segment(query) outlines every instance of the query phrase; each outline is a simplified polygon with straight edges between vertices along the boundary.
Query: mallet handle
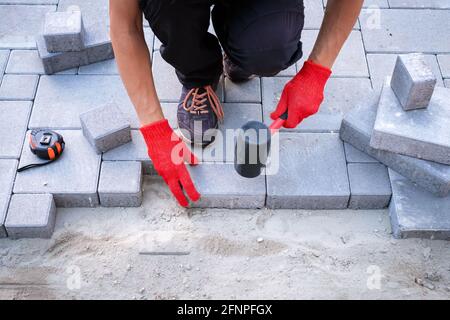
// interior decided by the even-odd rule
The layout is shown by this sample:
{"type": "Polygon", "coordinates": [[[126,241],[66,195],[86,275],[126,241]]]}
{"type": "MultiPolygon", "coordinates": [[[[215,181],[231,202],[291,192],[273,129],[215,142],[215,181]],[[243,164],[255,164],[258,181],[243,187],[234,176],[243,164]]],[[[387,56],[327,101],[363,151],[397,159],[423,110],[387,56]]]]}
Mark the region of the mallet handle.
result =
{"type": "Polygon", "coordinates": [[[285,113],[281,115],[279,119],[275,120],[270,126],[269,128],[272,135],[279,131],[283,126],[288,117],[288,115],[287,110],[285,113]]]}

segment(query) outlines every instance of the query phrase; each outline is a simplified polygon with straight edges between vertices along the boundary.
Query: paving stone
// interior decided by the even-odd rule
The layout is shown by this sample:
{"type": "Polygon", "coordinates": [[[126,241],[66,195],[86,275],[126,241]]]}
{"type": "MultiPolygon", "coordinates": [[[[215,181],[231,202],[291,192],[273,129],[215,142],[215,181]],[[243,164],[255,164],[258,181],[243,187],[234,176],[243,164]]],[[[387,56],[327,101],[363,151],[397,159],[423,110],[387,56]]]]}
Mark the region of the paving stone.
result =
{"type": "MultiPolygon", "coordinates": [[[[333,78],[329,80],[325,90],[325,99],[318,113],[313,116],[306,119],[295,129],[290,129],[289,132],[338,132],[342,121],[343,115],[354,107],[355,103],[366,96],[367,92],[371,91],[370,79],[352,78],[333,78]]],[[[277,78],[262,78],[263,107],[263,119],[266,124],[271,124],[270,114],[276,107],[280,98],[283,89],[289,78],[275,77],[277,78]]]]}
{"type": "MultiPolygon", "coordinates": [[[[37,50],[12,50],[9,61],[6,69],[6,73],[13,74],[45,74],[44,66],[37,50]]],[[[61,74],[76,74],[78,69],[74,68],[69,70],[62,71],[61,74]]]]}
{"type": "Polygon", "coordinates": [[[0,100],[33,100],[35,96],[38,83],[40,77],[36,75],[12,75],[8,74],[4,76],[4,77],[0,87],[0,100]]]}
{"type": "Polygon", "coordinates": [[[8,50],[0,50],[0,84],[1,84],[3,76],[8,60],[10,53],[10,51],[8,50]]]}
{"type": "Polygon", "coordinates": [[[99,62],[84,66],[80,66],[78,73],[78,74],[83,75],[118,75],[119,73],[116,61],[115,59],[110,59],[112,60],[108,60],[99,62]]]}
{"type": "Polygon", "coordinates": [[[236,173],[233,164],[203,163],[195,167],[187,166],[192,178],[197,189],[202,196],[200,201],[192,204],[192,207],[211,208],[245,209],[254,208],[264,208],[266,195],[265,177],[261,176],[254,179],[247,179],[240,176],[236,173]]]}
{"type": "Polygon", "coordinates": [[[58,6],[58,11],[66,11],[69,7],[74,5],[79,7],[83,15],[83,21],[86,29],[92,26],[104,26],[109,25],[109,0],[98,0],[94,1],[88,0],[60,0],[58,6]]]}
{"type": "Polygon", "coordinates": [[[280,139],[279,160],[274,160],[274,153],[277,148],[274,144],[271,150],[271,162],[279,166],[278,171],[270,166],[266,169],[274,173],[267,176],[267,207],[274,209],[340,209],[347,208],[350,195],[348,176],[343,144],[338,135],[333,133],[322,134],[312,133],[280,133],[280,139]]]}
{"type": "MultiPolygon", "coordinates": [[[[370,74],[373,86],[375,90],[381,90],[382,87],[387,78],[392,76],[395,65],[398,55],[396,54],[368,54],[367,59],[369,64],[370,74]]],[[[427,64],[432,69],[433,73],[437,80],[437,86],[444,86],[439,66],[435,55],[427,54],[429,55],[423,55],[427,64]]]]}
{"type": "Polygon", "coordinates": [[[419,54],[410,54],[406,55],[399,55],[395,66],[390,85],[405,111],[426,108],[430,101],[437,81],[431,69],[426,62],[423,55],[419,54]]]}
{"type": "Polygon", "coordinates": [[[391,8],[421,8],[442,9],[450,9],[450,1],[446,0],[389,0],[389,4],[391,8]]]}
{"type": "Polygon", "coordinates": [[[5,227],[9,238],[13,239],[30,238],[51,238],[54,230],[56,217],[56,207],[52,194],[16,194],[12,196],[5,224],[5,227]]]}
{"type": "Polygon", "coordinates": [[[384,165],[376,163],[350,163],[348,166],[348,171],[351,193],[349,205],[349,208],[354,209],[382,209],[388,207],[392,193],[387,169],[384,165]]]}
{"type": "Polygon", "coordinates": [[[9,205],[14,182],[18,165],[18,161],[11,159],[0,159],[0,222],[0,239],[7,237],[6,230],[4,224],[6,217],[9,205]]]}
{"type": "Polygon", "coordinates": [[[141,206],[143,197],[142,188],[142,165],[140,162],[132,161],[116,161],[112,162],[108,161],[104,161],[102,164],[98,191],[101,205],[105,207],[137,207],[141,206]]]}
{"type": "Polygon", "coordinates": [[[450,78],[450,54],[446,55],[438,55],[437,58],[439,62],[439,66],[440,66],[442,72],[442,76],[445,78],[450,78]]]}
{"type": "MultiPolygon", "coordinates": [[[[101,156],[96,154],[83,136],[81,130],[59,130],[58,132],[63,135],[66,143],[66,147],[62,156],[55,162],[46,166],[33,168],[17,174],[14,189],[14,193],[27,194],[37,194],[48,193],[53,194],[57,207],[96,207],[99,203],[97,190],[100,168],[101,156]]],[[[20,167],[33,163],[40,163],[39,159],[35,157],[27,147],[23,147],[20,163],[20,167]]],[[[27,137],[24,144],[27,144],[27,137]]]]}
{"type": "Polygon", "coordinates": [[[19,159],[22,148],[22,144],[24,140],[32,107],[32,103],[27,101],[0,101],[0,138],[0,158],[19,159]]]}
{"type": "MultiPolygon", "coordinates": [[[[369,77],[369,73],[361,33],[360,31],[352,31],[341,51],[332,69],[332,77],[369,77]]],[[[302,59],[297,62],[297,69],[301,70],[304,62],[310,55],[318,35],[319,31],[317,30],[304,30],[302,33],[302,39],[304,55],[302,59]]]]}
{"type": "Polygon", "coordinates": [[[84,136],[86,137],[98,154],[103,153],[127,143],[131,141],[130,124],[117,105],[113,103],[112,103],[93,109],[80,115],[81,126],[82,126],[84,136]]]}
{"type": "Polygon", "coordinates": [[[80,75],[74,76],[58,75],[41,77],[29,125],[30,128],[39,128],[43,127],[55,129],[77,129],[81,128],[79,115],[90,110],[94,106],[100,106],[114,101],[119,107],[131,124],[132,128],[139,128],[140,125],[135,113],[134,109],[119,76],[91,75],[80,75]]]}
{"type": "Polygon", "coordinates": [[[450,79],[447,80],[446,78],[445,82],[445,86],[448,88],[450,88],[450,79]]]}
{"type": "Polygon", "coordinates": [[[385,85],[382,91],[376,119],[370,144],[371,147],[423,159],[450,165],[450,90],[446,88],[436,88],[428,108],[412,111],[404,112],[393,91],[388,85],[385,85]]]}
{"type": "Polygon", "coordinates": [[[0,0],[0,4],[9,4],[7,5],[16,4],[28,4],[32,5],[47,4],[58,4],[58,0],[0,0]]]}
{"type": "Polygon", "coordinates": [[[413,184],[407,179],[392,170],[389,170],[393,194],[390,206],[390,216],[393,234],[397,238],[422,238],[438,240],[450,240],[450,197],[441,198],[434,195],[413,184]]]}
{"type": "Polygon", "coordinates": [[[42,28],[45,16],[48,12],[52,12],[56,10],[56,6],[52,5],[0,5],[0,17],[2,17],[0,25],[0,49],[31,49],[36,47],[35,40],[35,35],[42,28]]]}
{"type": "Polygon", "coordinates": [[[249,121],[262,121],[262,108],[260,104],[225,103],[223,107],[225,115],[224,122],[219,125],[219,129],[215,137],[214,143],[210,145],[201,152],[200,148],[195,148],[195,154],[202,156],[203,161],[208,162],[233,162],[234,160],[235,142],[236,130],[240,129],[243,125],[249,121]]]}
{"type": "Polygon", "coordinates": [[[350,144],[346,143],[344,143],[345,152],[346,156],[347,163],[377,163],[379,162],[375,159],[369,156],[365,153],[357,149],[350,144]]]}
{"type": "Polygon", "coordinates": [[[87,55],[89,64],[95,63],[115,58],[112,45],[109,34],[109,31],[107,27],[101,25],[97,25],[89,28],[86,33],[85,44],[85,48],[87,55]]]}
{"type": "Polygon", "coordinates": [[[144,174],[149,175],[156,174],[148,154],[148,150],[144,140],[141,134],[138,130],[131,130],[132,142],[128,143],[124,145],[109,151],[103,154],[103,161],[137,161],[142,163],[143,167],[144,174]]]}
{"type": "Polygon", "coordinates": [[[226,77],[225,79],[225,102],[255,103],[261,103],[261,78],[257,77],[243,83],[234,83],[226,77]]]}
{"type": "Polygon", "coordinates": [[[356,105],[354,109],[347,113],[343,121],[340,133],[341,139],[376,159],[392,169],[400,173],[422,187],[439,196],[447,196],[450,192],[450,166],[406,156],[386,151],[375,149],[370,147],[370,140],[376,117],[379,95],[373,94],[368,96],[356,105]]]}
{"type": "Polygon", "coordinates": [[[365,0],[363,6],[364,8],[371,7],[376,6],[374,7],[381,8],[389,8],[389,5],[388,0],[365,0]]]}
{"type": "Polygon", "coordinates": [[[443,41],[442,38],[435,35],[445,35],[450,33],[450,10],[427,10],[401,9],[380,9],[379,15],[381,24],[375,27],[372,23],[374,12],[363,8],[360,18],[364,43],[366,51],[372,53],[408,53],[412,52],[433,53],[446,53],[450,52],[450,41],[443,41]]]}
{"type": "Polygon", "coordinates": [[[57,52],[80,51],[84,49],[84,40],[85,34],[81,11],[71,10],[61,12],[51,12],[46,14],[43,33],[47,50],[52,53],[57,52]]]}
{"type": "Polygon", "coordinates": [[[324,14],[324,10],[323,5],[321,1],[311,0],[306,0],[304,1],[305,11],[305,23],[304,28],[307,29],[319,29],[323,20],[324,14]]]}

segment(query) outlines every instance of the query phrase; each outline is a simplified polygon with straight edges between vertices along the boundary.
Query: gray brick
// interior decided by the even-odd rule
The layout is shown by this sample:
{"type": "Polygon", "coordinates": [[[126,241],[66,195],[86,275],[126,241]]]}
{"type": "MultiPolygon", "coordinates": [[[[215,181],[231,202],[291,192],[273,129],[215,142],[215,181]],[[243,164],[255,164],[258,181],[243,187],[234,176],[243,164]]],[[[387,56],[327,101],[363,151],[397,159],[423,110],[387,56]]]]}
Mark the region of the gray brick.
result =
{"type": "Polygon", "coordinates": [[[100,106],[114,101],[119,107],[131,124],[132,128],[139,128],[140,125],[135,113],[134,109],[119,76],[85,75],[69,76],[59,75],[41,77],[29,125],[30,128],[36,128],[45,127],[55,129],[77,129],[81,128],[79,115],[90,110],[94,106],[100,106]]]}
{"type": "Polygon", "coordinates": [[[446,54],[448,55],[439,55],[437,56],[439,63],[439,65],[442,71],[442,76],[445,78],[450,78],[450,54],[446,54]]]}
{"type": "MultiPolygon", "coordinates": [[[[66,148],[60,159],[50,165],[34,168],[17,174],[14,189],[14,193],[27,194],[35,194],[48,193],[53,194],[57,207],[96,207],[99,203],[97,190],[100,167],[101,157],[94,152],[89,144],[83,136],[81,130],[59,130],[58,132],[63,135],[66,143],[66,148]]],[[[22,151],[20,162],[20,167],[33,163],[39,163],[39,159],[36,158],[26,146],[22,151]]],[[[24,143],[27,144],[27,138],[24,143]]]]}
{"type": "Polygon", "coordinates": [[[35,96],[38,83],[40,77],[36,75],[12,75],[8,74],[4,76],[4,77],[0,87],[0,100],[33,100],[35,96]]]}
{"type": "Polygon", "coordinates": [[[357,149],[350,144],[346,143],[344,143],[345,152],[346,156],[347,163],[377,163],[379,162],[375,159],[369,156],[365,153],[357,149]]]}
{"type": "Polygon", "coordinates": [[[263,175],[254,179],[247,179],[240,176],[236,173],[233,164],[212,164],[204,163],[194,167],[188,166],[192,178],[197,189],[202,196],[200,201],[192,204],[193,207],[210,208],[245,209],[252,208],[260,208],[264,207],[266,194],[265,179],[263,175]]]}
{"type": "MultiPolygon", "coordinates": [[[[367,58],[369,66],[372,83],[375,90],[381,90],[382,87],[387,77],[391,77],[393,72],[398,55],[396,54],[368,54],[367,58]]],[[[442,79],[440,68],[435,55],[427,54],[428,55],[423,55],[427,63],[432,70],[435,77],[436,77],[438,86],[444,86],[442,79]]]]}
{"type": "Polygon", "coordinates": [[[234,83],[227,78],[225,78],[225,102],[255,103],[261,103],[261,79],[257,77],[243,83],[234,83]]]}
{"type": "Polygon", "coordinates": [[[109,25],[109,9],[108,0],[98,0],[94,1],[78,0],[59,0],[58,11],[64,11],[68,10],[71,6],[75,5],[79,7],[83,15],[83,21],[86,29],[87,29],[93,26],[102,25],[109,25]]]}
{"type": "Polygon", "coordinates": [[[0,5],[0,15],[1,19],[0,28],[0,49],[30,49],[35,48],[35,36],[41,29],[43,25],[46,13],[55,11],[56,6],[52,5],[0,5]]]}
{"type": "Polygon", "coordinates": [[[341,139],[376,159],[426,189],[440,196],[447,196],[450,192],[450,166],[406,156],[386,151],[375,149],[370,147],[370,140],[376,117],[377,112],[378,98],[378,94],[368,95],[368,96],[356,105],[354,109],[345,115],[340,132],[341,139]]]}
{"type": "Polygon", "coordinates": [[[24,140],[31,111],[32,103],[27,101],[20,102],[18,101],[0,101],[0,138],[0,158],[6,158],[19,159],[22,148],[22,144],[24,140]]]}
{"type": "Polygon", "coordinates": [[[6,218],[7,212],[9,205],[14,182],[18,165],[18,161],[10,159],[0,159],[0,221],[0,238],[3,238],[7,236],[6,231],[4,227],[4,223],[6,218]]]}
{"type": "Polygon", "coordinates": [[[210,162],[234,162],[235,136],[236,130],[241,128],[246,123],[251,120],[262,121],[262,108],[260,104],[248,104],[226,103],[223,106],[225,115],[224,122],[220,124],[219,129],[212,144],[203,150],[203,153],[199,152],[196,152],[197,155],[203,155],[203,161],[210,162]]]}
{"type": "Polygon", "coordinates": [[[388,9],[381,9],[379,13],[380,21],[380,26],[374,25],[374,11],[363,9],[360,18],[361,25],[364,43],[367,52],[374,53],[408,53],[412,52],[433,53],[446,53],[450,52],[450,41],[443,41],[442,37],[436,36],[440,34],[445,35],[450,33],[450,10],[438,10],[388,9]]]}
{"type": "Polygon", "coordinates": [[[46,45],[48,51],[53,53],[56,52],[61,52],[80,51],[84,49],[84,40],[85,34],[81,12],[82,11],[67,11],[63,12],[53,12],[47,13],[45,20],[43,35],[46,45]]]}
{"type": "MultiPolygon", "coordinates": [[[[9,61],[6,69],[6,73],[15,74],[45,74],[44,66],[42,61],[37,50],[12,50],[9,61]]],[[[77,68],[60,72],[63,74],[77,74],[77,68]]]]}
{"type": "Polygon", "coordinates": [[[1,84],[3,76],[10,54],[9,50],[0,50],[0,84],[1,84]]]}
{"type": "Polygon", "coordinates": [[[116,161],[112,162],[108,161],[104,161],[102,164],[98,191],[101,205],[105,207],[137,207],[141,206],[143,197],[142,190],[142,165],[140,162],[132,161],[116,161]]]}
{"type": "MultiPolygon", "coordinates": [[[[275,209],[340,209],[347,208],[350,195],[348,176],[343,144],[339,139],[338,134],[329,133],[325,134],[307,133],[294,134],[282,133],[280,139],[279,159],[276,164],[280,167],[275,173],[272,166],[267,167],[275,174],[267,175],[267,207],[275,209]]],[[[274,163],[274,152],[278,148],[274,145],[271,151],[271,159],[274,163]]]]}
{"type": "Polygon", "coordinates": [[[387,169],[384,165],[375,163],[350,163],[348,166],[348,171],[351,193],[349,205],[349,208],[354,209],[382,209],[388,206],[392,195],[388,173],[387,169]]]}
{"type": "Polygon", "coordinates": [[[389,4],[391,8],[418,8],[423,9],[421,8],[440,9],[450,9],[450,1],[446,0],[389,0],[389,4]]]}
{"type": "Polygon", "coordinates": [[[445,82],[445,86],[448,88],[450,88],[450,79],[446,79],[445,82]]]}
{"type": "Polygon", "coordinates": [[[86,137],[97,153],[106,152],[127,143],[131,141],[130,124],[117,105],[112,103],[93,109],[80,115],[81,126],[82,126],[84,136],[86,137]]]}
{"type": "Polygon", "coordinates": [[[417,238],[450,240],[450,197],[441,198],[434,195],[413,184],[407,179],[393,171],[389,170],[393,194],[390,206],[390,216],[393,234],[397,238],[417,238]]]}
{"type": "Polygon", "coordinates": [[[423,159],[450,165],[450,89],[437,87],[428,108],[408,112],[404,112],[393,91],[387,84],[383,89],[380,99],[377,115],[370,144],[371,147],[423,159]]]}
{"type": "Polygon", "coordinates": [[[305,23],[304,28],[307,29],[316,29],[320,28],[324,15],[324,10],[323,5],[321,1],[311,0],[306,0],[304,1],[305,11],[305,23]]]}
{"type": "Polygon", "coordinates": [[[9,238],[15,239],[28,238],[51,238],[54,230],[56,217],[56,208],[55,203],[51,194],[16,194],[12,196],[5,224],[5,227],[9,238]]]}
{"type": "MultiPolygon", "coordinates": [[[[335,132],[339,131],[340,125],[344,114],[353,108],[356,102],[363,98],[371,88],[370,79],[332,78],[329,81],[325,89],[325,99],[317,114],[304,120],[297,128],[289,131],[302,132],[335,132]]],[[[263,105],[263,119],[266,124],[271,124],[270,114],[276,107],[280,98],[284,86],[289,78],[275,77],[277,78],[262,78],[263,105]]]]}
{"type": "Polygon", "coordinates": [[[141,134],[138,130],[131,130],[132,142],[129,143],[109,151],[103,154],[103,161],[137,161],[142,163],[143,167],[144,174],[150,175],[155,173],[150,157],[149,159],[148,150],[146,144],[141,134]]]}
{"type": "Polygon", "coordinates": [[[399,55],[395,66],[391,81],[391,86],[402,106],[405,111],[424,108],[427,107],[431,99],[437,80],[429,66],[427,64],[423,55],[419,54],[410,54],[406,55],[399,55]]]}
{"type": "Polygon", "coordinates": [[[89,64],[95,63],[115,58],[114,57],[114,54],[111,41],[109,36],[109,32],[108,28],[102,25],[97,25],[87,29],[86,33],[85,46],[89,64]]]}

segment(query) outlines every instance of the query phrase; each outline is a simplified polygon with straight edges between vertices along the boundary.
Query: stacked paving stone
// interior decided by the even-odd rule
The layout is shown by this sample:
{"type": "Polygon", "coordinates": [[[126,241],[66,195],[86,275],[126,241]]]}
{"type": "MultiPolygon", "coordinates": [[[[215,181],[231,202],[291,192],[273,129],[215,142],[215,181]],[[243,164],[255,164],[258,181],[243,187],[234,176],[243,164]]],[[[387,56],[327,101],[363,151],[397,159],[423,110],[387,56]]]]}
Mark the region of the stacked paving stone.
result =
{"type": "Polygon", "coordinates": [[[38,51],[46,74],[52,74],[77,67],[83,66],[106,60],[113,59],[114,55],[111,42],[107,30],[104,26],[92,25],[85,29],[81,12],[78,6],[70,6],[66,11],[50,12],[46,14],[43,33],[37,37],[36,42],[38,51]]]}
{"type": "MultiPolygon", "coordinates": [[[[392,78],[387,79],[379,95],[373,95],[346,115],[342,123],[340,135],[353,152],[362,151],[367,156],[359,156],[367,161],[374,159],[389,167],[389,177],[392,190],[392,199],[389,207],[394,236],[399,238],[420,237],[439,239],[450,239],[450,89],[436,87],[437,80],[422,54],[407,54],[398,56],[392,78]]],[[[380,169],[371,164],[370,172],[374,175],[365,177],[361,184],[368,179],[376,184],[375,176],[382,177],[379,173],[374,173],[380,169]]],[[[352,185],[352,176],[361,169],[355,166],[349,167],[350,184],[352,185]]]]}

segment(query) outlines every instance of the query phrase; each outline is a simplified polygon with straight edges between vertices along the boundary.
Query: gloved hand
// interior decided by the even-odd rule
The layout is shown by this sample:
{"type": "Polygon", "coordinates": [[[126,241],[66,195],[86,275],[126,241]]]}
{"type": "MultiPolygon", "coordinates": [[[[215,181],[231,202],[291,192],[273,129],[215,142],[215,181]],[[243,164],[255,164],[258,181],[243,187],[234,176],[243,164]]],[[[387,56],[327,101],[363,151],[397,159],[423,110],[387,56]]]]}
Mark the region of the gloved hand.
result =
{"type": "Polygon", "coordinates": [[[271,115],[272,120],[277,120],[288,110],[288,117],[284,125],[285,128],[294,128],[306,118],[318,112],[320,106],[324,98],[324,89],[327,82],[331,75],[331,70],[325,67],[308,60],[304,64],[300,72],[291,80],[287,83],[283,91],[278,105],[276,109],[271,115]]]}
{"type": "Polygon", "coordinates": [[[190,204],[182,190],[184,190],[190,199],[195,202],[199,200],[200,196],[193,183],[185,165],[184,161],[194,165],[198,164],[198,160],[191,152],[180,138],[174,132],[165,119],[143,127],[140,129],[148,148],[148,153],[153,162],[154,166],[156,170],[164,180],[181,206],[186,207],[190,204]]]}

